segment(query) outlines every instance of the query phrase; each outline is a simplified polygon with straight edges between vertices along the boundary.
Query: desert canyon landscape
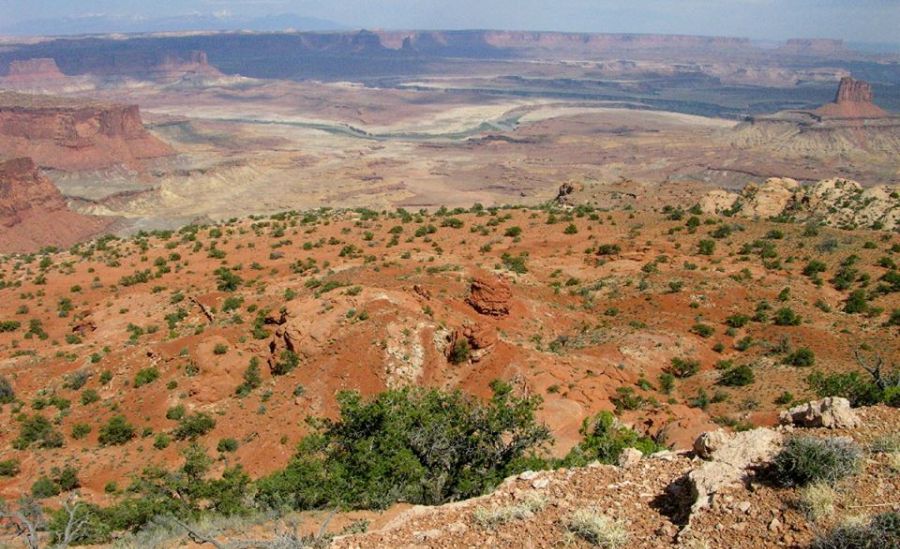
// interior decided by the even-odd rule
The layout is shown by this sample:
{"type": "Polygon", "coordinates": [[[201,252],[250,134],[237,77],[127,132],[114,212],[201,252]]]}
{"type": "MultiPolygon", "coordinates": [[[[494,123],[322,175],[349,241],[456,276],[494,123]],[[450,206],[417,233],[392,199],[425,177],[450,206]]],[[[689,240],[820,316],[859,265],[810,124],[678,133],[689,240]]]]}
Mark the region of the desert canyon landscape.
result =
{"type": "Polygon", "coordinates": [[[10,36],[0,39],[0,495],[0,546],[20,547],[683,547],[900,548],[900,61],[900,53],[864,51],[837,39],[756,40],[692,35],[498,31],[345,30],[310,32],[193,31],[65,36],[10,36]]]}

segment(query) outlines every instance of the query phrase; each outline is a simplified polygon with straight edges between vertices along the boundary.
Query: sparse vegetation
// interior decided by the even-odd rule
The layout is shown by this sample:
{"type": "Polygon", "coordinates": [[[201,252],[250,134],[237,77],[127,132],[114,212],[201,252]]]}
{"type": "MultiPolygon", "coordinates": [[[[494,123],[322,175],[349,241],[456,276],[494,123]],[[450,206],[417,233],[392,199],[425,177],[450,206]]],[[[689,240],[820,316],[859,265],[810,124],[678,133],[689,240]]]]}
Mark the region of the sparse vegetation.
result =
{"type": "Polygon", "coordinates": [[[774,458],[771,470],[773,479],[779,484],[785,486],[804,486],[817,482],[825,482],[831,484],[858,471],[862,455],[860,448],[853,442],[839,438],[817,438],[799,435],[788,440],[781,451],[774,458]]]}

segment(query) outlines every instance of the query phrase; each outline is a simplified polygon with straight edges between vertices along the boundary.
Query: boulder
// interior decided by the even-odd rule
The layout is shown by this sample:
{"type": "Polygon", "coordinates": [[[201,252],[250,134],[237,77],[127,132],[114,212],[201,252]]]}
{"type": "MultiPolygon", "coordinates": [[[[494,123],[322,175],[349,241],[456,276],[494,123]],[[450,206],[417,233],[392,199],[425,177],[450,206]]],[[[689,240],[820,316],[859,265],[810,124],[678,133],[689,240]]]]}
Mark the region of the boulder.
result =
{"type": "Polygon", "coordinates": [[[635,448],[626,448],[621,453],[618,460],[618,466],[624,468],[630,468],[639,464],[644,454],[639,450],[635,448]]]}
{"type": "Polygon", "coordinates": [[[738,433],[727,433],[720,431],[715,434],[703,434],[694,446],[699,447],[707,459],[701,466],[689,472],[687,478],[693,501],[691,514],[710,505],[714,495],[724,488],[741,483],[746,482],[749,469],[753,467],[769,462],[780,449],[783,438],[782,434],[771,429],[761,428],[738,433]]]}
{"type": "Polygon", "coordinates": [[[709,192],[699,200],[699,207],[703,213],[712,215],[719,214],[731,209],[738,199],[738,195],[734,193],[719,189],[716,189],[709,192]]]}
{"type": "Polygon", "coordinates": [[[695,453],[701,458],[705,460],[710,460],[716,452],[726,445],[730,439],[729,434],[722,430],[716,430],[703,433],[694,441],[693,448],[695,453]]]}
{"type": "Polygon", "coordinates": [[[861,421],[855,412],[851,409],[850,403],[846,398],[829,397],[824,399],[807,403],[782,412],[780,419],[781,424],[812,428],[826,428],[833,429],[838,428],[849,429],[861,426],[861,421]]]}
{"type": "Polygon", "coordinates": [[[796,180],[788,178],[769,178],[761,186],[747,185],[742,193],[742,202],[741,215],[748,217],[770,218],[780,215],[791,202],[800,185],[796,180]]]}

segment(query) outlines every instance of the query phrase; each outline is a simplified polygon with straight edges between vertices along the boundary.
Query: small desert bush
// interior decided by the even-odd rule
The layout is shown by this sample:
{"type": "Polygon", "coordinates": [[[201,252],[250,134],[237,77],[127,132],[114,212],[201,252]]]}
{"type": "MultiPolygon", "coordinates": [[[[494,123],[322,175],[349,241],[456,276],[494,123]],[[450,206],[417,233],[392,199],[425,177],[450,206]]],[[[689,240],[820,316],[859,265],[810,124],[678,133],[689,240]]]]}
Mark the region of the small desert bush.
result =
{"type": "Polygon", "coordinates": [[[812,549],[895,549],[900,548],[900,515],[896,512],[889,512],[875,516],[869,522],[860,523],[854,522],[842,525],[814,540],[811,545],[812,549]]]}
{"type": "Polygon", "coordinates": [[[822,518],[831,515],[834,511],[834,506],[837,495],[835,491],[831,486],[824,482],[817,482],[801,488],[799,495],[799,506],[810,521],[817,522],[822,518]]]}
{"type": "Polygon", "coordinates": [[[101,445],[121,445],[126,443],[136,436],[134,426],[129,423],[123,415],[116,415],[111,418],[108,423],[101,427],[98,440],[101,445]]]}
{"type": "Polygon", "coordinates": [[[473,517],[476,523],[481,527],[490,528],[516,520],[528,518],[540,511],[545,507],[547,502],[545,497],[539,494],[531,494],[519,503],[491,508],[477,507],[473,513],[473,517]]]}
{"type": "Polygon", "coordinates": [[[573,467],[584,466],[593,461],[609,464],[617,464],[620,454],[627,448],[636,448],[646,455],[666,449],[650,438],[639,434],[635,431],[619,424],[612,412],[604,411],[591,418],[586,418],[583,422],[580,431],[583,440],[570,451],[568,455],[559,464],[566,467],[573,467]]]}
{"type": "Polygon", "coordinates": [[[779,454],[774,459],[772,465],[772,474],[776,483],[785,486],[804,486],[817,482],[833,483],[856,472],[859,467],[862,454],[858,445],[846,439],[836,438],[795,437],[788,440],[779,454]]]}
{"type": "Polygon", "coordinates": [[[700,363],[696,360],[678,357],[671,358],[671,363],[667,370],[667,372],[679,378],[685,378],[695,375],[700,369],[700,363]]]}
{"type": "Polygon", "coordinates": [[[0,404],[11,403],[15,401],[15,393],[10,382],[4,377],[0,376],[0,404]]]}
{"type": "Polygon", "coordinates": [[[752,368],[748,365],[739,365],[731,368],[723,372],[720,377],[718,383],[725,386],[734,387],[746,386],[753,383],[755,378],[752,368]]]}
{"type": "Polygon", "coordinates": [[[566,528],[569,533],[582,539],[596,546],[611,549],[616,549],[625,545],[628,540],[628,532],[623,524],[593,509],[579,509],[570,516],[566,523],[566,528]]]}

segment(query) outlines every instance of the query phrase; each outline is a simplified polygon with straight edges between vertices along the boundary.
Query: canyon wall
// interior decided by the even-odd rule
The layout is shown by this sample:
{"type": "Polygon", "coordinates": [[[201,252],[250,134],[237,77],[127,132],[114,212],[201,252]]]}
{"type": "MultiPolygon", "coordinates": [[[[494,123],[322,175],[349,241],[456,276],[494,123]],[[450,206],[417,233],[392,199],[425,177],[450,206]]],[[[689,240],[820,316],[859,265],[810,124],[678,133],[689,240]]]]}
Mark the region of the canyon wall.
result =
{"type": "Polygon", "coordinates": [[[31,158],[0,159],[0,253],[21,252],[31,252],[48,245],[66,247],[107,230],[115,219],[81,215],[69,210],[64,198],[50,180],[41,174],[35,162],[31,158]]]}

